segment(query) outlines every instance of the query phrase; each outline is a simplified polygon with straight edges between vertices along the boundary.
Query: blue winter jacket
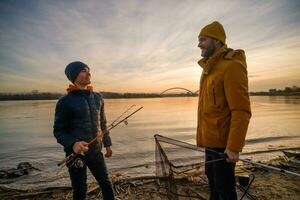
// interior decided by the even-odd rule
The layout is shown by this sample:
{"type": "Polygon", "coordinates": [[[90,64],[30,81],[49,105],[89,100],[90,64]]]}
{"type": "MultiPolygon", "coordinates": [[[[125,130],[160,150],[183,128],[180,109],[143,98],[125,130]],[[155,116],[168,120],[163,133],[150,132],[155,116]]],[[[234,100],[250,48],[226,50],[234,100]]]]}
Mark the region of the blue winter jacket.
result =
{"type": "MultiPolygon", "coordinates": [[[[99,130],[105,131],[107,127],[106,124],[106,119],[104,109],[104,103],[103,99],[100,94],[87,90],[75,90],[60,98],[57,103],[56,108],[55,115],[54,128],[53,133],[57,140],[57,142],[64,146],[64,149],[67,154],[73,153],[73,146],[75,142],[80,141],[84,141],[88,142],[92,140],[97,134],[99,130]]],[[[112,146],[111,141],[109,134],[108,133],[104,135],[103,140],[104,147],[112,146]]]]}

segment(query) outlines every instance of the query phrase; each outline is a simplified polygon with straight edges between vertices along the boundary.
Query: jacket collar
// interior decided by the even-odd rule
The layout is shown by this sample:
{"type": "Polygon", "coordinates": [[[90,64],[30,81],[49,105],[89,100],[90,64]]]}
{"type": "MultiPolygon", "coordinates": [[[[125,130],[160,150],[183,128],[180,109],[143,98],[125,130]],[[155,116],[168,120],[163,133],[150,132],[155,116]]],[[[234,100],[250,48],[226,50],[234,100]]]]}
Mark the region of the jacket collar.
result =
{"type": "MultiPolygon", "coordinates": [[[[65,90],[69,93],[70,93],[74,91],[81,90],[83,89],[81,89],[76,85],[74,85],[70,84],[68,88],[65,90]]],[[[87,86],[87,89],[85,90],[92,92],[93,91],[93,87],[91,85],[87,86]]]]}
{"type": "Polygon", "coordinates": [[[216,63],[217,63],[219,59],[227,49],[227,45],[223,45],[220,49],[215,52],[211,57],[207,59],[205,58],[203,58],[198,61],[198,63],[203,69],[203,73],[207,75],[211,70],[216,63]]]}

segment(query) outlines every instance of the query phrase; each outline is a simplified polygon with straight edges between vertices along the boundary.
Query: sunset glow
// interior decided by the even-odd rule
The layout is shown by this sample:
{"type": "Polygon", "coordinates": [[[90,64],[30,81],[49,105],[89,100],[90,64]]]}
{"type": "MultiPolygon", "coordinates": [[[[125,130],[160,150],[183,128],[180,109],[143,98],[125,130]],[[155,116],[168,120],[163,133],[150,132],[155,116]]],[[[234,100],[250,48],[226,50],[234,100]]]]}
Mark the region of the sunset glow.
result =
{"type": "Polygon", "coordinates": [[[217,20],[223,24],[227,35],[227,43],[229,47],[236,49],[244,49],[247,57],[250,91],[259,91],[296,85],[300,87],[300,1],[279,1],[191,1],[95,1],[61,1],[57,0],[41,1],[10,1],[6,0],[0,2],[0,45],[0,92],[26,92],[34,90],[53,92],[63,92],[69,83],[64,74],[64,68],[70,61],[79,60],[88,64],[91,68],[93,86],[98,91],[129,92],[160,92],[170,87],[183,87],[194,91],[198,90],[201,70],[197,63],[200,58],[200,50],[197,46],[197,38],[201,28],[212,21],[217,20]]]}

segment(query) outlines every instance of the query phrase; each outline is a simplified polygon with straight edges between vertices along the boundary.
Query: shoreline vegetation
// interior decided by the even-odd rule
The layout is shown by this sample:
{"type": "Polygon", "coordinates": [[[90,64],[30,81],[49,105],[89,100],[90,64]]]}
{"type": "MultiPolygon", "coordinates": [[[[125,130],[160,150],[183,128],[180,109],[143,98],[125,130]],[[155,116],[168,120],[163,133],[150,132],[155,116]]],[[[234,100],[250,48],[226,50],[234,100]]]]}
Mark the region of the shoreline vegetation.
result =
{"type": "MultiPolygon", "coordinates": [[[[139,98],[152,98],[175,97],[194,97],[198,96],[198,91],[194,92],[176,93],[124,93],[110,92],[100,91],[100,92],[105,99],[116,99],[139,98]]],[[[0,101],[19,100],[56,100],[58,99],[65,94],[60,93],[40,92],[37,90],[33,90],[32,92],[16,93],[0,93],[0,101]]],[[[250,97],[251,96],[300,96],[300,88],[296,86],[292,86],[294,87],[287,87],[283,90],[271,89],[268,90],[270,91],[253,92],[249,92],[250,97]]]]}

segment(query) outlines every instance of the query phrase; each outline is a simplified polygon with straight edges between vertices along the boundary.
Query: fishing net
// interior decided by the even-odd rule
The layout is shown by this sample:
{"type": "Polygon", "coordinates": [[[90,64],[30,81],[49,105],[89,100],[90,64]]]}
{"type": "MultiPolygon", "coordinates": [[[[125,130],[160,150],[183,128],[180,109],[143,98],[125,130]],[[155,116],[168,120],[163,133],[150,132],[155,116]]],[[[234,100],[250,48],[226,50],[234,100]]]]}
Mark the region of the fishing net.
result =
{"type": "MultiPolygon", "coordinates": [[[[209,199],[209,190],[208,181],[205,172],[205,149],[194,145],[169,138],[159,135],[155,135],[156,151],[155,157],[156,161],[156,176],[160,178],[160,183],[169,200],[194,199],[209,199]]],[[[250,186],[254,179],[254,176],[247,180],[247,176],[238,176],[238,178],[245,182],[242,186],[239,179],[237,186],[240,189],[242,198],[246,196],[250,199],[255,199],[248,191],[250,186]]]]}

